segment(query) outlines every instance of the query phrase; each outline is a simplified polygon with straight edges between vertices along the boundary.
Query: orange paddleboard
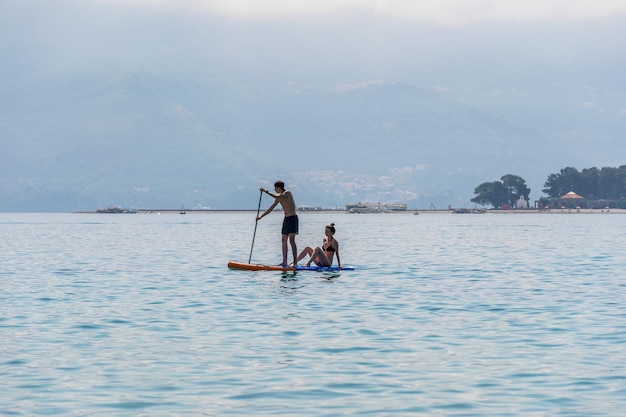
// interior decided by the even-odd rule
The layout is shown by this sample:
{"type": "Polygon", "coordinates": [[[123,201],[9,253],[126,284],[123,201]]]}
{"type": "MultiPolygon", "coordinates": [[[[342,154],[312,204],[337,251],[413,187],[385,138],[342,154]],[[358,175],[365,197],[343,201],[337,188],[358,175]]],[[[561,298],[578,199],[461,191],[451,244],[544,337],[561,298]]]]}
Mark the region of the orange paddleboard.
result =
{"type": "Polygon", "coordinates": [[[285,267],[278,265],[248,264],[250,263],[232,262],[232,261],[228,263],[228,268],[233,269],[241,270],[258,271],[285,271],[287,272],[292,271],[296,271],[297,269],[293,267],[285,267]]]}
{"type": "Polygon", "coordinates": [[[340,268],[336,266],[327,267],[323,267],[312,265],[307,267],[299,265],[295,267],[291,266],[285,267],[278,265],[250,264],[251,263],[234,262],[232,261],[228,263],[228,268],[237,270],[260,271],[278,271],[285,272],[306,271],[337,272],[343,270],[355,270],[351,266],[340,268]]]}

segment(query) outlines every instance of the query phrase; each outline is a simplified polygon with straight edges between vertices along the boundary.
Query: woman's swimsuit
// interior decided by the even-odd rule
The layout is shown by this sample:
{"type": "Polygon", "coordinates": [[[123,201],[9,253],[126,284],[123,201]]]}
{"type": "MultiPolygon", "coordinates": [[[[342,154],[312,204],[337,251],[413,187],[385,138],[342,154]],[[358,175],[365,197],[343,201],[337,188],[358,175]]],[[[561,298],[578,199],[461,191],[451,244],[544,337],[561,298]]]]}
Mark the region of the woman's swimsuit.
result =
{"type": "Polygon", "coordinates": [[[327,252],[335,252],[335,248],[331,245],[327,246],[329,247],[324,248],[324,251],[327,252]]]}

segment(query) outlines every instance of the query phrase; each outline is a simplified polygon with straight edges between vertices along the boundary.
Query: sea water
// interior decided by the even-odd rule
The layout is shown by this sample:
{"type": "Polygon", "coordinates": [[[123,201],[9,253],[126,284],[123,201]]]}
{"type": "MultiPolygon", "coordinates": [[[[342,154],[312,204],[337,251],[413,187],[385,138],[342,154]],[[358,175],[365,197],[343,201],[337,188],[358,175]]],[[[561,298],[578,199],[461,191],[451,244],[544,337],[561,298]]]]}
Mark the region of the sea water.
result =
{"type": "Polygon", "coordinates": [[[393,416],[620,416],[626,411],[626,215],[599,213],[505,214],[349,214],[334,212],[300,214],[299,248],[321,245],[325,224],[335,222],[342,263],[357,269],[338,273],[301,272],[294,274],[227,270],[227,261],[281,263],[280,213],[274,213],[261,220],[254,235],[254,212],[198,214],[0,214],[0,415],[127,416],[327,416],[350,415],[393,416]]]}

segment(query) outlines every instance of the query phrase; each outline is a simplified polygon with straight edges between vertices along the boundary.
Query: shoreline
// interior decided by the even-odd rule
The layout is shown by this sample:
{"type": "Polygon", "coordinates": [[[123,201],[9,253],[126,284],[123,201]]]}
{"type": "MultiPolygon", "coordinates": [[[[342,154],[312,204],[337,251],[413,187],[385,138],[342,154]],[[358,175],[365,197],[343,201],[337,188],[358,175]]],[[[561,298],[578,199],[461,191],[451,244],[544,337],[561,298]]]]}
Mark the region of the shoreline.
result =
{"type": "MultiPolygon", "coordinates": [[[[544,210],[534,209],[482,210],[475,212],[471,209],[461,209],[467,212],[457,212],[453,209],[437,210],[419,209],[373,213],[350,213],[345,210],[341,209],[302,210],[298,210],[297,215],[323,213],[327,213],[361,215],[438,215],[445,214],[466,215],[470,214],[474,215],[481,214],[485,215],[496,214],[505,215],[534,214],[550,215],[551,214],[626,214],[626,209],[621,209],[616,208],[612,209],[556,209],[544,210]]],[[[77,211],[71,213],[80,214],[176,214],[180,215],[197,214],[251,213],[258,211],[254,209],[199,209],[185,210],[182,214],[180,209],[138,209],[138,210],[116,213],[111,213],[92,211],[77,211]]]]}

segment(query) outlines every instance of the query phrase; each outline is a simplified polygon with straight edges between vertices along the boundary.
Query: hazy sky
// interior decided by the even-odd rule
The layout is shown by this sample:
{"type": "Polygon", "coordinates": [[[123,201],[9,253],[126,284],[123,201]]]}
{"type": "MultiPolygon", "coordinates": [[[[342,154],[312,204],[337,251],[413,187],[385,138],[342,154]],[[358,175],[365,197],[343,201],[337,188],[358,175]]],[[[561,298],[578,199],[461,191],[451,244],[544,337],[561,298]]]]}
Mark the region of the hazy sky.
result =
{"type": "Polygon", "coordinates": [[[248,0],[1,0],[0,8],[0,75],[4,78],[49,74],[72,74],[98,72],[108,77],[142,70],[162,77],[246,80],[263,89],[293,83],[297,88],[341,86],[382,81],[407,82],[422,88],[453,92],[455,99],[506,100],[495,104],[501,105],[527,99],[526,90],[544,91],[555,86],[563,86],[559,94],[576,91],[572,106],[612,100],[613,112],[626,112],[626,103],[619,103],[621,94],[626,94],[626,0],[248,0]]]}
{"type": "Polygon", "coordinates": [[[381,80],[408,82],[424,88],[458,88],[484,90],[524,89],[529,86],[543,88],[557,84],[613,91],[626,92],[623,76],[626,71],[626,5],[623,0],[240,0],[1,0],[0,5],[0,47],[8,57],[3,64],[5,77],[25,71],[70,71],[81,68],[93,71],[148,71],[157,75],[194,76],[209,78],[232,78],[275,82],[332,86],[381,80]]]}
{"type": "Polygon", "coordinates": [[[165,10],[169,9],[184,10],[195,13],[202,13],[253,19],[262,18],[306,18],[314,15],[327,16],[335,14],[360,13],[441,24],[470,24],[478,22],[508,20],[551,19],[581,19],[600,18],[626,12],[626,3],[620,0],[452,0],[267,0],[92,0],[125,7],[138,7],[165,10]]]}
{"type": "MultiPolygon", "coordinates": [[[[147,71],[159,76],[245,79],[265,88],[272,88],[272,83],[333,87],[339,85],[377,81],[408,82],[422,88],[454,91],[461,100],[477,91],[488,92],[515,91],[517,95],[526,88],[544,89],[556,85],[602,91],[626,93],[626,41],[626,0],[238,0],[1,0],[0,5],[0,50],[6,57],[0,65],[0,74],[7,78],[25,73],[96,71],[114,74],[135,71],[147,71]]],[[[577,98],[575,102],[594,101],[596,92],[577,98]]]]}
{"type": "MultiPolygon", "coordinates": [[[[278,87],[298,90],[389,82],[406,82],[415,86],[445,93],[447,97],[481,109],[494,110],[500,117],[544,131],[545,135],[574,131],[573,121],[586,122],[576,113],[582,109],[593,114],[596,125],[585,126],[589,132],[606,128],[611,139],[626,124],[626,41],[626,0],[52,0],[0,0],[0,82],[5,86],[40,86],[38,91],[61,84],[68,92],[79,91],[83,79],[112,80],[138,74],[150,74],[166,85],[168,79],[191,81],[208,79],[224,81],[243,89],[250,85],[253,94],[278,87]]],[[[616,166],[612,158],[588,163],[616,166]]]]}

